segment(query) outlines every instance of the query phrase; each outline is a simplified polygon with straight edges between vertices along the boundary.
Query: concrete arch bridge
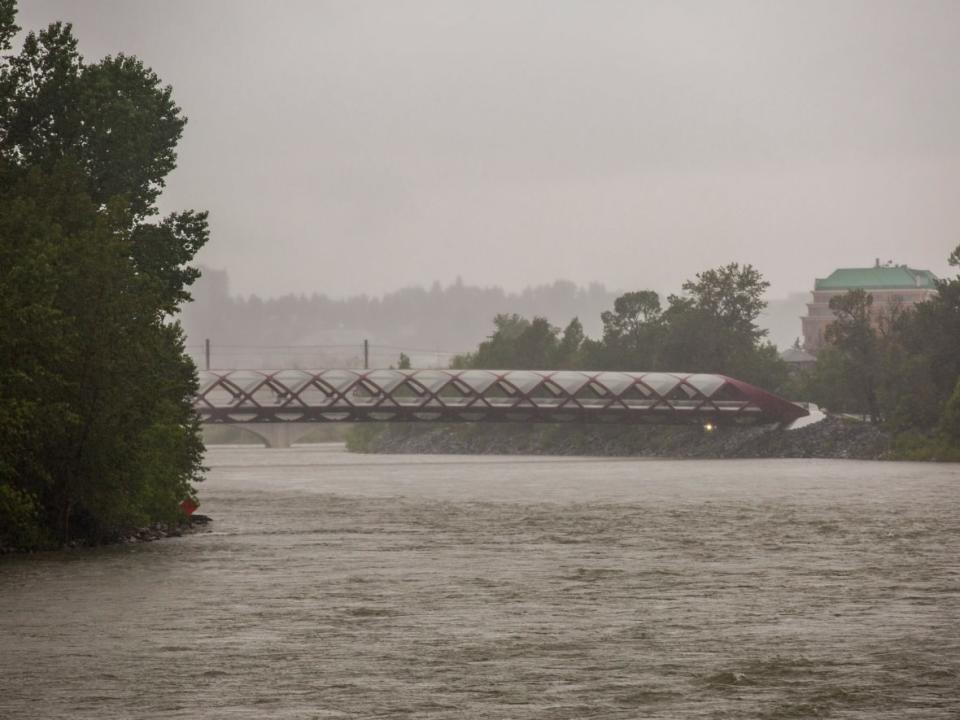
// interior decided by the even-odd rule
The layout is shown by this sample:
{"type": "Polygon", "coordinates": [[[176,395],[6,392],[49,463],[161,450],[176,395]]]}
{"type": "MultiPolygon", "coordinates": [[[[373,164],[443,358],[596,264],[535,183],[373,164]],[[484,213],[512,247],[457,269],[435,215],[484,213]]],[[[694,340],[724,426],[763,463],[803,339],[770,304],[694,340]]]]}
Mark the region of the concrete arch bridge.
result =
{"type": "Polygon", "coordinates": [[[357,370],[335,369],[310,371],[293,369],[273,371],[240,370],[199,372],[199,389],[193,404],[205,424],[238,424],[262,438],[269,447],[288,447],[309,432],[315,422],[538,422],[750,424],[765,423],[789,423],[808,414],[807,409],[749,384],[723,375],[655,372],[636,372],[444,370],[357,370]]]}

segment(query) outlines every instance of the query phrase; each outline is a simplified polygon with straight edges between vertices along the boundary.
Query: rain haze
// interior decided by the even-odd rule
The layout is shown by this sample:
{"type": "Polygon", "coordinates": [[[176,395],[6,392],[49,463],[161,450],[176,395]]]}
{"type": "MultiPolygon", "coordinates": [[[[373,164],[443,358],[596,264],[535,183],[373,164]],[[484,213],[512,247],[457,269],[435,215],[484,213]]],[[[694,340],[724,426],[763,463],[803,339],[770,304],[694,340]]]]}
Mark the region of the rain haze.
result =
{"type": "Polygon", "coordinates": [[[869,265],[879,258],[943,273],[960,228],[960,87],[957,83],[960,7],[956,2],[381,2],[288,2],[96,0],[34,0],[22,4],[18,24],[30,30],[60,18],[73,22],[87,60],[120,50],[139,56],[171,85],[189,120],[162,208],[200,207],[211,212],[212,239],[198,260],[229,273],[232,292],[266,295],[321,292],[334,297],[455,281],[517,289],[562,278],[622,290],[674,291],[697,271],[732,261],[753,263],[771,283],[770,298],[805,291],[836,267],[869,265]]]}
{"type": "Polygon", "coordinates": [[[806,718],[960,720],[960,0],[0,0],[0,720],[324,718],[687,720],[806,718]]]}

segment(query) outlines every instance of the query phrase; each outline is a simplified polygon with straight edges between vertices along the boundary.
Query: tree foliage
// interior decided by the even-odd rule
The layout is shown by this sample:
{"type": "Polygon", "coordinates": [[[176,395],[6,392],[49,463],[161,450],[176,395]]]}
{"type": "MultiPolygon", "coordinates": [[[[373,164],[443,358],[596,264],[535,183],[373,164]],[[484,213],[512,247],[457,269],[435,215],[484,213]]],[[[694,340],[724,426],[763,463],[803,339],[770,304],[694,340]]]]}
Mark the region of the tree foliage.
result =
{"type": "Polygon", "coordinates": [[[763,341],[766,331],[759,328],[756,321],[765,304],[763,296],[769,284],[752,265],[730,264],[696,274],[696,278],[683,284],[684,295],[669,295],[667,308],[662,317],[667,328],[658,367],[690,371],[724,373],[773,389],[780,389],[786,377],[786,370],[773,348],[763,341]]]}
{"type": "Polygon", "coordinates": [[[555,364],[558,368],[567,369],[579,367],[583,361],[584,346],[587,340],[582,323],[575,316],[565,328],[556,349],[555,364]]]}
{"type": "Polygon", "coordinates": [[[756,320],[764,305],[762,295],[768,285],[753,267],[733,264],[698,274],[694,280],[684,284],[685,295],[668,297],[668,308],[663,311],[658,294],[649,290],[628,292],[615,299],[612,310],[602,312],[603,338],[595,340],[585,337],[580,321],[574,318],[559,338],[559,330],[539,316],[531,321],[517,315],[498,315],[494,320],[495,331],[475,352],[455,359],[454,367],[536,369],[593,369],[604,370],[706,372],[729,374],[776,391],[784,387],[787,377],[786,367],[777,355],[775,347],[763,341],[764,332],[757,327],[756,320]]]}
{"type": "Polygon", "coordinates": [[[559,330],[540,317],[536,317],[531,321],[514,314],[499,314],[494,319],[494,333],[486,340],[481,343],[475,353],[454,357],[453,367],[482,367],[498,369],[530,369],[552,365],[557,350],[559,330]]]}
{"type": "MultiPolygon", "coordinates": [[[[759,328],[756,323],[759,314],[767,306],[763,297],[769,285],[758,270],[748,264],[741,267],[737,262],[731,264],[697,274],[695,280],[685,282],[682,287],[687,295],[687,303],[684,308],[691,307],[705,314],[735,337],[749,337],[759,341],[768,332],[759,328]]],[[[671,298],[671,306],[679,304],[679,299],[671,298]]]]}
{"type": "Polygon", "coordinates": [[[602,343],[593,347],[593,355],[598,367],[606,369],[626,369],[641,367],[655,367],[658,363],[658,354],[663,327],[661,303],[657,293],[649,290],[624,293],[615,300],[613,310],[602,312],[603,336],[602,343]]]}
{"type": "Polygon", "coordinates": [[[873,326],[872,310],[873,296],[862,289],[854,289],[843,295],[836,296],[830,299],[829,306],[835,317],[834,321],[826,328],[825,339],[837,349],[842,365],[842,375],[844,384],[857,400],[859,404],[875,423],[879,418],[879,408],[877,403],[878,365],[879,361],[877,333],[873,326]]]}
{"type": "MultiPolygon", "coordinates": [[[[28,33],[21,51],[0,62],[0,498],[0,544],[40,544],[80,536],[94,540],[132,525],[175,518],[201,472],[201,444],[191,402],[196,386],[194,365],[184,356],[182,331],[173,318],[198,272],[187,265],[207,238],[206,214],[191,211],[156,220],[155,201],[176,159],[175,148],[185,121],[171,99],[172,91],[136,58],[120,56],[85,65],[70,25],[56,23],[37,33],[28,33]]],[[[10,42],[14,3],[0,0],[0,45],[10,42]]]]}

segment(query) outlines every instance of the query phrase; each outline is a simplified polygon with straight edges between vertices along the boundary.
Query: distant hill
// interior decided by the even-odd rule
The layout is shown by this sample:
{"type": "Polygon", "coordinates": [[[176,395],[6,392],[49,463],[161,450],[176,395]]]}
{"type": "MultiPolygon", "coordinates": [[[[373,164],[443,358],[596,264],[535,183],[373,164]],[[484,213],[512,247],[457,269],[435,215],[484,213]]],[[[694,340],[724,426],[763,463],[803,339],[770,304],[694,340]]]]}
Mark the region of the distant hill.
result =
{"type": "Polygon", "coordinates": [[[363,340],[370,340],[372,367],[396,364],[402,351],[418,366],[446,366],[451,355],[472,350],[491,333],[493,317],[499,313],[517,313],[528,317],[543,316],[561,328],[574,317],[579,317],[589,335],[600,335],[600,314],[611,307],[618,293],[595,283],[585,287],[563,280],[510,294],[501,288],[469,286],[459,281],[445,287],[436,282],[429,288],[409,287],[378,297],[362,295],[336,300],[321,294],[283,296],[278,298],[240,297],[230,295],[227,272],[207,268],[192,290],[194,301],[185,309],[182,318],[191,354],[200,360],[204,339],[211,339],[213,367],[260,367],[341,365],[362,366],[363,340]]]}
{"type": "MultiPolygon", "coordinates": [[[[517,313],[526,317],[543,316],[562,329],[574,316],[580,319],[588,336],[601,336],[600,314],[611,308],[620,291],[609,290],[597,282],[584,287],[564,280],[511,293],[500,288],[465,285],[460,281],[444,287],[435,282],[430,288],[409,287],[378,297],[362,295],[337,300],[321,294],[284,296],[276,298],[242,297],[231,295],[226,271],[204,268],[202,276],[191,291],[195,300],[184,309],[182,322],[188,337],[188,352],[203,366],[203,340],[211,339],[213,368],[319,367],[332,366],[362,367],[364,339],[370,342],[370,361],[372,367],[396,365],[401,351],[410,357],[416,367],[446,366],[453,354],[471,351],[492,332],[492,318],[499,313],[517,313]]],[[[761,326],[770,330],[770,339],[782,348],[788,347],[800,333],[799,316],[805,311],[806,293],[800,293],[772,301],[760,320],[761,326]]]]}

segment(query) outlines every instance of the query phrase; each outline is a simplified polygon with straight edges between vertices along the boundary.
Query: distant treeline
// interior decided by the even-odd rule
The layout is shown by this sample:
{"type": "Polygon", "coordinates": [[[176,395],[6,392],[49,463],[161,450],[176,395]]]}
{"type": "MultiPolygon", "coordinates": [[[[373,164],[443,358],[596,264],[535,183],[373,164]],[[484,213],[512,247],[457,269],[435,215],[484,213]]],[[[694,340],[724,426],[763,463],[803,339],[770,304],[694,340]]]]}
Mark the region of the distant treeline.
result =
{"type": "MultiPolygon", "coordinates": [[[[193,302],[185,306],[182,319],[192,357],[202,365],[204,361],[204,341],[211,340],[213,367],[361,366],[363,340],[370,341],[372,366],[395,365],[401,351],[419,366],[446,366],[454,355],[470,350],[489,334],[490,320],[499,315],[517,314],[523,317],[541,317],[557,323],[578,316],[586,335],[597,338],[605,331],[601,315],[612,308],[619,294],[596,282],[583,287],[563,280],[510,293],[499,287],[478,287],[457,282],[447,287],[435,282],[430,288],[409,287],[377,297],[361,295],[338,299],[318,293],[265,298],[231,295],[227,271],[203,268],[201,277],[192,289],[193,302]]],[[[797,293],[788,298],[769,301],[758,320],[786,347],[800,331],[799,318],[807,295],[797,293]]]]}
{"type": "Polygon", "coordinates": [[[591,330],[598,330],[600,313],[611,306],[616,294],[598,283],[583,287],[564,280],[511,293],[497,287],[476,287],[457,282],[446,287],[436,283],[430,288],[410,287],[378,297],[362,295],[337,300],[321,294],[286,296],[264,299],[257,296],[239,297],[230,294],[227,272],[207,269],[192,291],[194,301],[185,308],[182,321],[195,357],[205,339],[211,339],[215,365],[223,367],[248,365],[263,366],[283,362],[304,363],[356,363],[364,338],[377,348],[378,356],[371,358],[376,365],[394,364],[402,350],[415,361],[446,364],[452,355],[469,349],[487,334],[491,318],[505,312],[519,312],[528,316],[569,317],[576,315],[586,318],[591,330]]]}

